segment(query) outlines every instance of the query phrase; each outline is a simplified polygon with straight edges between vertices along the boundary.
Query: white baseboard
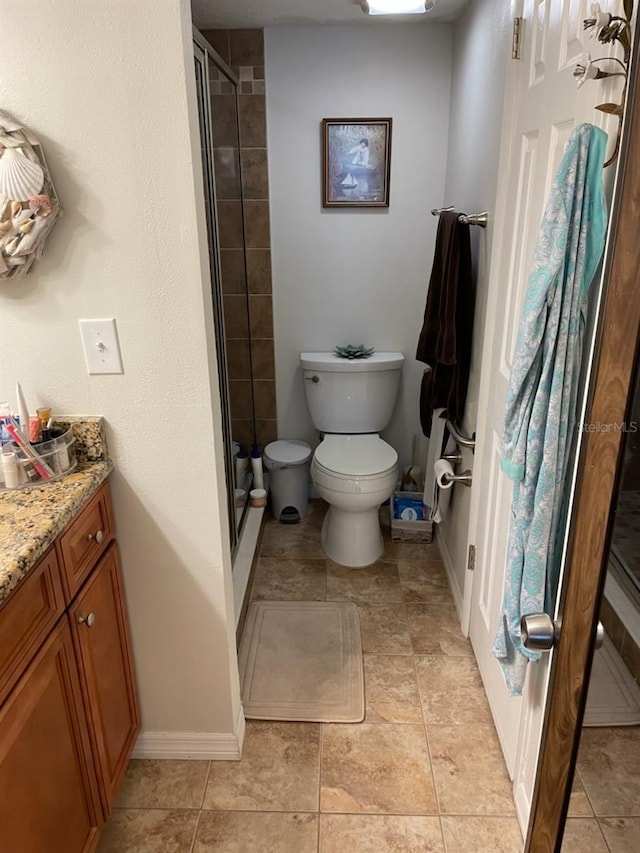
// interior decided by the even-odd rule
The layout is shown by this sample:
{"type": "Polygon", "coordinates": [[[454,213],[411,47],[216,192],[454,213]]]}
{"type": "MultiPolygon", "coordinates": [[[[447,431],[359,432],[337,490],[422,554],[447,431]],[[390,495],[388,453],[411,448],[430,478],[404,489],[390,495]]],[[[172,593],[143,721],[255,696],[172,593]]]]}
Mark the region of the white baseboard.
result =
{"type": "Polygon", "coordinates": [[[436,524],[436,539],[444,564],[449,584],[459,620],[462,624],[463,612],[463,592],[460,588],[454,567],[452,558],[447,546],[445,537],[440,534],[439,528],[436,524]]]}
{"type": "Polygon", "coordinates": [[[520,784],[515,784],[513,792],[514,802],[516,810],[516,814],[521,832],[524,840],[527,834],[529,820],[531,809],[531,803],[526,793],[524,785],[520,784]]]}
{"type": "Polygon", "coordinates": [[[245,720],[242,707],[233,733],[201,732],[140,732],[131,758],[138,759],[241,760],[245,732],[245,720]]]}

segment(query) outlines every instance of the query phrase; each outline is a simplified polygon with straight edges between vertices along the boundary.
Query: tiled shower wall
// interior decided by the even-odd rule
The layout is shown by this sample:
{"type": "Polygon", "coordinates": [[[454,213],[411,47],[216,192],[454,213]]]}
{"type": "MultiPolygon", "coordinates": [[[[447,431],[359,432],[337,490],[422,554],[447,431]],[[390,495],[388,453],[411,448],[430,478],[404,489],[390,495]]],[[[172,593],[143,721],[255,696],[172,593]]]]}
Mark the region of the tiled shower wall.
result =
{"type": "MultiPolygon", "coordinates": [[[[269,206],[265,96],[264,46],[263,30],[205,30],[203,35],[231,68],[240,81],[239,108],[244,199],[244,209],[247,255],[247,271],[254,398],[258,442],[263,446],[276,438],[276,415],[269,206]]],[[[244,274],[237,266],[241,261],[241,248],[224,243],[221,238],[221,260],[227,330],[233,331],[234,301],[244,299],[244,274]]],[[[230,375],[230,394],[233,408],[239,403],[238,414],[243,415],[246,409],[246,379],[233,371],[230,375]]],[[[242,358],[247,356],[247,341],[242,338],[233,338],[227,343],[242,358]]],[[[245,441],[245,429],[240,417],[233,425],[234,437],[245,441]]]]}

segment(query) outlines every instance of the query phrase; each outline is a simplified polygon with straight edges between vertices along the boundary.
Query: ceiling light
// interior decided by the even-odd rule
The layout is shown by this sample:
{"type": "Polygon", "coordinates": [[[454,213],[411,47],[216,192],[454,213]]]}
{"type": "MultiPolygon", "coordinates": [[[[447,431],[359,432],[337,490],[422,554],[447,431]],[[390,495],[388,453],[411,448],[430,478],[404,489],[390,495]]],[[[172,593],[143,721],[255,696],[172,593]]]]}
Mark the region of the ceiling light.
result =
{"type": "Polygon", "coordinates": [[[436,0],[361,0],[360,4],[362,9],[366,14],[374,15],[422,14],[432,9],[435,5],[436,0]]]}

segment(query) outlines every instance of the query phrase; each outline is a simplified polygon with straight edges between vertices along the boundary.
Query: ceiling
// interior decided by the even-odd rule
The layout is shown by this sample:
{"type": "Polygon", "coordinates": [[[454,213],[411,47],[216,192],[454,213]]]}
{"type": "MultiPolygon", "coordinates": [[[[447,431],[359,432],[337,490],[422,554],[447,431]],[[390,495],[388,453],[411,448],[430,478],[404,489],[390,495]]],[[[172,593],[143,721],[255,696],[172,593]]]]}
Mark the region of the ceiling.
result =
{"type": "Polygon", "coordinates": [[[194,24],[201,29],[214,28],[252,28],[282,25],[306,25],[352,23],[380,25],[389,21],[409,21],[413,23],[444,22],[455,20],[470,0],[439,0],[434,10],[422,16],[371,17],[363,13],[357,0],[191,0],[194,24]]]}

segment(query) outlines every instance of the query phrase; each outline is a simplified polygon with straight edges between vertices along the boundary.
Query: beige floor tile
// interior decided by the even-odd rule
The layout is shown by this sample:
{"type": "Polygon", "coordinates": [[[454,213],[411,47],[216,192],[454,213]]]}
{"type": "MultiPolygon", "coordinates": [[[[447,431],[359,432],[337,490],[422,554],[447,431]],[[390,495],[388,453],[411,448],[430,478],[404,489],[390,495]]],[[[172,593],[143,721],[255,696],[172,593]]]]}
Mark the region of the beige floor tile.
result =
{"type": "Polygon", "coordinates": [[[239,812],[201,812],[193,853],[273,853],[317,853],[318,819],[317,814],[288,813],[239,812]]]}
{"type": "Polygon", "coordinates": [[[115,809],[106,825],[96,853],[190,853],[198,817],[197,810],[119,809],[115,809]]]}
{"type": "Polygon", "coordinates": [[[320,853],[392,853],[444,853],[439,817],[375,815],[322,815],[320,819],[320,853]]]}
{"type": "Polygon", "coordinates": [[[397,565],[405,602],[410,603],[435,604],[440,603],[452,604],[452,597],[443,562],[409,562],[405,560],[398,560],[397,565]]]}
{"type": "Polygon", "coordinates": [[[427,748],[423,727],[418,725],[376,724],[363,723],[355,725],[325,725],[323,729],[321,811],[326,812],[421,814],[436,814],[436,806],[427,748]]]}
{"type": "Polygon", "coordinates": [[[366,711],[365,722],[422,723],[423,719],[420,703],[413,660],[410,656],[364,656],[366,711]]]}
{"type": "Polygon", "coordinates": [[[318,810],[320,750],[320,724],[248,721],[242,761],[213,762],[204,802],[204,809],[314,811],[318,810]]]}
{"type": "Polygon", "coordinates": [[[303,520],[307,524],[315,526],[319,531],[329,504],[321,498],[314,498],[309,501],[307,514],[303,520]]]}
{"type": "Polygon", "coordinates": [[[339,601],[343,600],[366,604],[395,603],[402,603],[403,595],[399,580],[397,567],[394,563],[380,562],[368,567],[358,568],[350,568],[341,566],[331,561],[327,561],[327,600],[339,601]]]}
{"type": "Polygon", "coordinates": [[[268,557],[262,557],[257,565],[251,596],[252,600],[284,600],[324,601],[326,592],[326,564],[324,559],[288,559],[268,557]]]}
{"type": "Polygon", "coordinates": [[[389,531],[384,531],[385,559],[394,560],[401,560],[409,562],[436,562],[441,561],[441,555],[438,547],[436,543],[391,541],[389,531]]]}
{"type": "Polygon", "coordinates": [[[319,531],[315,523],[315,515],[310,519],[305,519],[297,524],[291,525],[275,522],[265,526],[260,552],[260,557],[277,557],[295,559],[323,559],[324,555],[321,548],[319,531]]]}
{"type": "Polygon", "coordinates": [[[453,726],[427,725],[427,732],[430,748],[436,787],[441,814],[510,816],[515,813],[511,783],[508,776],[500,745],[493,725],[474,724],[453,726]]]}
{"type": "Polygon", "coordinates": [[[640,849],[640,818],[605,818],[599,820],[600,827],[611,852],[612,853],[637,853],[640,849]]]}
{"type": "Polygon", "coordinates": [[[579,772],[576,770],[574,777],[570,798],[568,813],[568,817],[593,817],[594,813],[579,775],[579,772]]]}
{"type": "Polygon", "coordinates": [[[462,633],[454,605],[434,605],[407,604],[407,624],[414,654],[427,655],[437,655],[441,654],[457,656],[462,655],[473,655],[470,642],[462,633]]]}
{"type": "Polygon", "coordinates": [[[411,644],[407,627],[406,609],[404,604],[370,605],[358,603],[363,653],[368,654],[411,655],[411,644]]]}
{"type": "Polygon", "coordinates": [[[442,824],[447,853],[521,853],[524,847],[524,843],[517,818],[513,817],[442,817],[442,824]]]}
{"type": "Polygon", "coordinates": [[[492,718],[477,664],[473,657],[455,657],[446,655],[416,656],[415,660],[419,689],[426,723],[444,724],[492,723],[492,718]]]}
{"type": "Polygon", "coordinates": [[[578,758],[578,769],[587,794],[597,816],[640,816],[640,727],[621,727],[617,728],[586,728],[582,731],[580,748],[578,758]]]}
{"type": "Polygon", "coordinates": [[[132,760],[128,766],[117,802],[117,807],[130,808],[175,809],[200,808],[209,768],[209,761],[173,760],[132,760]]]}
{"type": "Polygon", "coordinates": [[[592,818],[568,818],[566,822],[561,849],[563,853],[609,853],[601,831],[596,820],[592,818]]]}

